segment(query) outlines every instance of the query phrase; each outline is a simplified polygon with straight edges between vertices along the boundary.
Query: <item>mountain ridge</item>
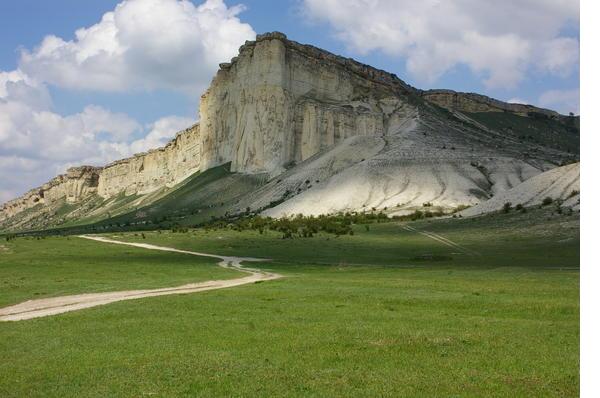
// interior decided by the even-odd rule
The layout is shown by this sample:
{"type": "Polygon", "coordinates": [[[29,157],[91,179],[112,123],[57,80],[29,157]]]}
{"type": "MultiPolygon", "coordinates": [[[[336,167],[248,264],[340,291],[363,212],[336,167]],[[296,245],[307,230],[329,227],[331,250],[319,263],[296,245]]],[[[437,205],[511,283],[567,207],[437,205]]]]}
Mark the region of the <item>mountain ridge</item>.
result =
{"type": "MultiPolygon", "coordinates": [[[[364,137],[365,142],[383,140],[388,154],[383,156],[386,164],[407,156],[405,149],[412,141],[413,153],[422,152],[423,159],[448,157],[450,168],[477,163],[475,149],[510,159],[525,159],[525,163],[516,167],[507,181],[527,169],[527,176],[567,161],[577,160],[578,154],[532,141],[510,132],[486,127],[487,120],[476,120],[472,114],[504,113],[517,115],[535,124],[540,116],[558,132],[550,137],[559,137],[563,128],[578,133],[578,117],[572,117],[529,105],[511,104],[473,93],[459,93],[448,90],[419,90],[407,84],[395,75],[314,47],[289,40],[281,32],[261,34],[240,47],[239,55],[227,63],[223,63],[200,102],[200,121],[179,133],[165,146],[113,162],[103,167],[83,166],[71,169],[42,186],[4,204],[0,210],[0,228],[15,225],[9,220],[30,209],[37,208],[44,214],[43,207],[61,201],[74,205],[88,201],[93,197],[105,202],[120,195],[142,196],[174,187],[195,173],[231,162],[231,172],[267,175],[274,178],[320,154],[326,153],[354,137],[364,137]],[[443,132],[449,125],[452,138],[443,143],[443,132]],[[507,143],[524,147],[517,150],[501,147],[507,143]],[[520,149],[527,149],[527,156],[519,155],[520,149]],[[439,148],[431,153],[430,146],[439,144],[439,148]]],[[[248,204],[253,208],[261,208],[265,201],[270,203],[281,199],[273,192],[248,204]]],[[[478,179],[482,172],[477,166],[471,166],[474,170],[464,172],[468,179],[478,179]]],[[[482,190],[489,193],[495,185],[510,187],[515,183],[492,182],[482,190]]],[[[459,198],[440,203],[445,206],[457,206],[459,198]]],[[[355,204],[346,204],[345,210],[356,208],[355,204]]],[[[298,182],[287,182],[297,190],[298,182]]],[[[366,159],[362,159],[346,167],[352,167],[366,159]]],[[[466,194],[457,196],[468,202],[466,194]]],[[[475,183],[464,189],[474,189],[475,183]]],[[[402,168],[391,173],[402,173],[402,168]]]]}

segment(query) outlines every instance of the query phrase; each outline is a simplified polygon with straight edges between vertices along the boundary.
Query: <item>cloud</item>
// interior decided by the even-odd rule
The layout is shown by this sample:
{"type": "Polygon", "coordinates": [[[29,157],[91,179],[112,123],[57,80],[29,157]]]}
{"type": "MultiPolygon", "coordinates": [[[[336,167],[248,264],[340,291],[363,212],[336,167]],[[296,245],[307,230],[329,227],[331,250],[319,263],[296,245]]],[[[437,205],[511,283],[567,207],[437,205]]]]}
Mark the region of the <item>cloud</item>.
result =
{"type": "Polygon", "coordinates": [[[236,54],[239,47],[244,41],[255,37],[255,33],[251,26],[240,21],[237,15],[245,9],[242,5],[229,7],[221,0],[208,0],[197,7],[188,0],[125,0],[103,16],[101,21],[91,26],[77,30],[74,39],[68,41],[53,35],[46,36],[39,46],[31,51],[23,50],[18,66],[24,73],[39,81],[65,88],[119,92],[135,89],[151,90],[165,88],[196,95],[208,84],[220,62],[227,61],[236,54]]]}
{"type": "Polygon", "coordinates": [[[571,112],[578,115],[580,112],[580,89],[572,89],[570,90],[550,90],[546,91],[540,95],[538,102],[541,107],[549,108],[564,114],[571,112]]]}
{"type": "Polygon", "coordinates": [[[245,9],[241,5],[229,7],[221,0],[207,0],[198,6],[187,0],[124,0],[112,11],[104,14],[98,23],[76,30],[74,39],[68,40],[52,35],[46,36],[36,48],[22,51],[16,71],[0,71],[0,203],[41,184],[71,166],[85,164],[100,165],[163,145],[177,132],[193,124],[193,119],[177,116],[164,117],[146,126],[127,115],[89,104],[80,112],[68,115],[54,113],[47,85],[51,84],[60,88],[108,92],[165,89],[197,96],[209,83],[220,62],[227,61],[237,53],[239,47],[244,41],[256,37],[252,26],[241,22],[237,15],[245,9]]]}
{"type": "Polygon", "coordinates": [[[17,69],[9,72],[0,71],[0,99],[10,99],[10,100],[28,104],[31,108],[38,109],[45,109],[50,107],[52,102],[50,95],[45,85],[39,83],[32,79],[21,71],[17,69]]]}
{"type": "Polygon", "coordinates": [[[10,200],[30,189],[35,188],[26,184],[32,180],[36,180],[42,182],[49,180],[47,173],[50,171],[44,169],[44,162],[12,155],[6,156],[0,155],[0,205],[5,202],[10,200]]]}
{"type": "Polygon", "coordinates": [[[142,139],[137,140],[131,143],[130,148],[131,153],[137,153],[144,152],[150,149],[159,147],[164,145],[173,138],[176,133],[192,125],[196,121],[190,118],[177,116],[162,117],[148,126],[150,130],[148,134],[142,139]]]}
{"type": "Polygon", "coordinates": [[[505,102],[509,103],[518,104],[528,104],[530,103],[526,100],[516,97],[514,98],[509,99],[505,102]]]}
{"type": "Polygon", "coordinates": [[[45,159],[51,161],[74,161],[80,159],[108,158],[121,148],[113,144],[127,140],[129,136],[142,130],[142,126],[135,120],[122,113],[115,113],[98,106],[86,106],[82,112],[66,116],[59,115],[51,110],[50,103],[40,103],[36,98],[47,95],[47,89],[42,85],[28,83],[28,78],[19,71],[8,72],[13,78],[4,84],[4,89],[0,83],[0,92],[5,93],[0,98],[0,155],[24,156],[28,158],[45,159]],[[15,76],[22,76],[21,81],[15,76]]]}
{"type": "Polygon", "coordinates": [[[194,119],[175,116],[164,117],[144,127],[136,120],[123,113],[116,113],[97,105],[88,105],[80,112],[65,116],[53,112],[47,88],[29,77],[19,70],[8,72],[0,72],[0,203],[43,183],[72,166],[86,164],[101,165],[163,144],[174,136],[176,132],[192,124],[194,119]],[[133,136],[145,133],[144,138],[135,140],[133,136]]]}
{"type": "Polygon", "coordinates": [[[488,2],[477,0],[423,0],[419,1],[397,0],[303,0],[305,15],[314,22],[325,22],[331,26],[336,37],[347,45],[351,50],[364,54],[374,51],[405,58],[408,71],[417,78],[431,83],[456,66],[465,65],[481,77],[488,88],[513,87],[531,71],[562,76],[568,75],[577,69],[579,60],[579,40],[561,35],[565,28],[579,25],[579,2],[575,0],[539,0],[488,2]]]}

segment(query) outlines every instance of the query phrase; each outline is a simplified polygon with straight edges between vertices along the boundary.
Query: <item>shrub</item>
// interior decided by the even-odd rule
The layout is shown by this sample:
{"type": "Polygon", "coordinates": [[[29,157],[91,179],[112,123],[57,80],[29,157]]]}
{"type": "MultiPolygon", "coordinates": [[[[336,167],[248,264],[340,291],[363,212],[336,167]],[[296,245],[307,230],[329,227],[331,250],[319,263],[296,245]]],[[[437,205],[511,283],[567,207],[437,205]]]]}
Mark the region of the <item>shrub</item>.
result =
{"type": "Polygon", "coordinates": [[[551,204],[553,203],[553,199],[550,197],[545,197],[542,202],[542,206],[546,206],[551,204]]]}
{"type": "Polygon", "coordinates": [[[510,212],[512,205],[510,202],[506,202],[503,206],[502,210],[505,214],[506,213],[510,212]]]}
{"type": "Polygon", "coordinates": [[[420,219],[424,217],[424,213],[418,210],[412,214],[412,220],[416,220],[420,219]]]}
{"type": "Polygon", "coordinates": [[[519,203],[519,205],[518,203],[515,207],[515,210],[520,211],[524,209],[523,205],[519,203]]]}
{"type": "MultiPolygon", "coordinates": [[[[303,238],[310,238],[320,232],[336,235],[354,235],[352,224],[365,224],[384,221],[390,219],[387,215],[381,212],[377,213],[369,213],[347,212],[330,215],[312,216],[305,216],[301,214],[291,217],[287,217],[276,219],[270,217],[241,215],[236,218],[234,217],[215,219],[204,227],[207,229],[229,228],[237,231],[254,230],[262,234],[266,229],[282,233],[282,239],[303,238]]],[[[365,228],[368,230],[368,224],[365,228]]]]}
{"type": "Polygon", "coordinates": [[[175,226],[173,226],[172,231],[174,233],[187,233],[189,228],[177,225],[175,226]]]}

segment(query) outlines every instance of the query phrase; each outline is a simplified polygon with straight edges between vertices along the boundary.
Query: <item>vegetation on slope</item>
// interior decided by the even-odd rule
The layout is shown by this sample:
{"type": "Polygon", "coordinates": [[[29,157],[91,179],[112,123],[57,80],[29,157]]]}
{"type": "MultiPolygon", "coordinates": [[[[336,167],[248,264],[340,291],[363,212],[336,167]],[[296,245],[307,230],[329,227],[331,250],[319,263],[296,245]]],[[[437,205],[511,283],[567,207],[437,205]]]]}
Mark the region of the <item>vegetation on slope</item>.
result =
{"type": "Polygon", "coordinates": [[[144,229],[153,228],[170,228],[175,225],[192,225],[208,221],[215,217],[220,216],[233,210],[239,198],[264,183],[265,176],[259,175],[243,175],[229,172],[230,162],[193,175],[156,201],[148,205],[140,207],[126,213],[97,222],[92,225],[100,230],[104,228],[135,227],[144,229]]]}
{"type": "Polygon", "coordinates": [[[576,118],[571,119],[567,118],[568,122],[562,122],[551,118],[541,114],[533,114],[527,117],[514,114],[507,112],[480,112],[478,113],[465,113],[471,118],[480,123],[488,128],[511,137],[517,139],[521,142],[531,143],[552,148],[579,156],[580,145],[579,138],[579,127],[576,118]]]}
{"type": "Polygon", "coordinates": [[[244,195],[263,184],[266,176],[238,174],[229,172],[230,163],[201,172],[197,172],[173,188],[167,188],[145,195],[126,195],[122,193],[113,198],[103,200],[95,195],[84,203],[76,205],[67,204],[63,201],[58,202],[47,213],[33,217],[36,209],[30,209],[16,216],[20,218],[24,215],[32,214],[32,220],[18,222],[19,228],[9,228],[8,224],[17,220],[6,220],[0,227],[8,231],[39,231],[54,225],[47,233],[76,233],[100,231],[134,230],[162,228],[166,229],[181,225],[196,225],[242,210],[235,206],[244,195]]]}

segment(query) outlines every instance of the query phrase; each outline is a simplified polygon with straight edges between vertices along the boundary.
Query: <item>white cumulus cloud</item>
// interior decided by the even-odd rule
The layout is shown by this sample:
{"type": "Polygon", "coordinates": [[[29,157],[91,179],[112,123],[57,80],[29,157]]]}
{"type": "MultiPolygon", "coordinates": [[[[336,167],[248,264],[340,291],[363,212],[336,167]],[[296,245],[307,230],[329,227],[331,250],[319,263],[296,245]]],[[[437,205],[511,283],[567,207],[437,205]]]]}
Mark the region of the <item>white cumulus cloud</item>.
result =
{"type": "Polygon", "coordinates": [[[195,120],[186,117],[166,116],[144,127],[130,116],[95,105],[88,105],[80,112],[69,115],[61,115],[53,111],[52,102],[47,85],[70,89],[110,92],[164,89],[198,96],[210,81],[220,62],[227,61],[236,54],[240,45],[256,36],[252,27],[237,18],[244,6],[229,6],[222,0],[207,0],[196,7],[190,0],[124,0],[106,14],[96,24],[78,29],[71,41],[54,35],[46,36],[36,48],[21,51],[17,69],[9,72],[0,71],[0,203],[46,181],[71,166],[85,164],[99,165],[162,145],[174,137],[175,133],[191,125],[195,120]]]}
{"type": "Polygon", "coordinates": [[[174,137],[176,133],[192,125],[196,121],[190,118],[177,116],[169,116],[161,118],[149,125],[149,132],[144,138],[133,141],[130,146],[132,153],[137,153],[144,152],[150,149],[156,148],[164,145],[174,137]]]}
{"type": "Polygon", "coordinates": [[[228,7],[223,0],[209,0],[197,6],[187,0],[125,0],[103,16],[100,22],[76,31],[74,40],[65,40],[54,35],[46,36],[38,47],[30,51],[24,50],[21,55],[19,67],[23,72],[39,81],[50,83],[60,87],[118,92],[133,89],[144,89],[148,90],[164,88],[196,95],[208,84],[220,62],[227,61],[236,54],[239,47],[244,41],[255,38],[255,32],[249,24],[242,23],[237,16],[245,8],[241,6],[228,7]]]}
{"type": "Polygon", "coordinates": [[[408,71],[419,79],[431,83],[446,72],[459,65],[465,65],[480,76],[489,88],[512,87],[521,81],[529,71],[565,76],[576,70],[579,60],[579,40],[560,35],[566,27],[579,25],[579,2],[575,0],[522,0],[492,1],[470,0],[303,0],[304,11],[311,21],[328,23],[333,29],[337,38],[344,42],[350,49],[362,54],[378,50],[390,55],[405,57],[408,71]]]}
{"type": "Polygon", "coordinates": [[[4,94],[0,96],[0,155],[22,156],[53,161],[68,161],[88,158],[111,157],[101,151],[106,150],[112,153],[112,149],[98,146],[99,140],[113,142],[125,141],[134,133],[142,130],[142,126],[137,121],[122,113],[115,113],[101,107],[92,105],[84,108],[82,112],[66,116],[60,115],[52,111],[49,97],[42,104],[36,99],[48,95],[46,86],[28,83],[28,78],[19,71],[4,73],[12,75],[12,79],[0,85],[0,92],[4,94]],[[108,135],[107,139],[101,139],[100,134],[108,135]],[[14,76],[23,76],[21,80],[14,76]]]}
{"type": "Polygon", "coordinates": [[[0,72],[0,204],[36,186],[40,185],[69,167],[83,164],[102,165],[114,160],[126,157],[138,152],[161,146],[178,132],[194,123],[193,119],[175,116],[164,117],[145,127],[126,114],[111,111],[97,105],[88,105],[80,112],[64,116],[53,112],[47,88],[42,84],[37,83],[21,71],[0,72]],[[144,138],[135,140],[134,135],[145,134],[144,138]]]}
{"type": "Polygon", "coordinates": [[[526,100],[516,97],[512,98],[511,98],[506,101],[507,103],[520,104],[528,104],[530,103],[526,100]]]}

